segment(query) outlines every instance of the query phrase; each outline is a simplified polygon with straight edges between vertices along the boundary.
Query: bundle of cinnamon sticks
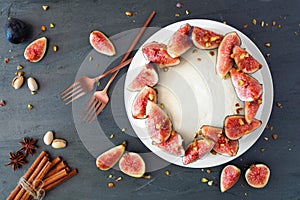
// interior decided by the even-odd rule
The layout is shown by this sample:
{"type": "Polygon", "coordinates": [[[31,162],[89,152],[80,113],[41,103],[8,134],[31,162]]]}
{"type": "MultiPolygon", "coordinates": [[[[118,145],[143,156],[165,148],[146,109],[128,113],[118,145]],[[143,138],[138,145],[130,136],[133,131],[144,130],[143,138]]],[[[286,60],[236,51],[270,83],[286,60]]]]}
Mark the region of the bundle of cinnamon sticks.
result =
{"type": "Polygon", "coordinates": [[[65,181],[71,178],[77,174],[77,169],[70,169],[65,162],[60,158],[62,157],[57,157],[50,161],[49,154],[44,151],[42,151],[21,179],[15,188],[10,194],[7,198],[7,200],[19,200],[19,199],[23,200],[32,199],[34,198],[33,194],[37,192],[43,192],[42,196],[48,191],[64,182],[65,181]]]}

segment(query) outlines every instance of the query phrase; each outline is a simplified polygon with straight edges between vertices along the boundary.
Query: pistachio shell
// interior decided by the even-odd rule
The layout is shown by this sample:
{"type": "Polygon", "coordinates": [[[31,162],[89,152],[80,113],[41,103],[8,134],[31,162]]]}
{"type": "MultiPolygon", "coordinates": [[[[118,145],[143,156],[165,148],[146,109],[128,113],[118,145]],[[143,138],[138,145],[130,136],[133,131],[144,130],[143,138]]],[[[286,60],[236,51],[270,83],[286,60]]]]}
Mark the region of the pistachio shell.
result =
{"type": "Polygon", "coordinates": [[[65,148],[67,144],[67,142],[63,139],[54,139],[52,143],[52,147],[56,149],[65,148]]]}
{"type": "Polygon", "coordinates": [[[47,131],[44,136],[43,139],[43,140],[46,145],[50,145],[53,141],[54,137],[54,135],[53,131],[47,131]]]}
{"type": "Polygon", "coordinates": [[[22,76],[17,76],[13,78],[12,82],[12,86],[14,89],[18,89],[23,85],[24,81],[24,77],[22,76]]]}
{"type": "Polygon", "coordinates": [[[29,89],[29,90],[33,92],[38,90],[38,86],[37,82],[33,77],[29,77],[27,80],[27,85],[29,89]]]}

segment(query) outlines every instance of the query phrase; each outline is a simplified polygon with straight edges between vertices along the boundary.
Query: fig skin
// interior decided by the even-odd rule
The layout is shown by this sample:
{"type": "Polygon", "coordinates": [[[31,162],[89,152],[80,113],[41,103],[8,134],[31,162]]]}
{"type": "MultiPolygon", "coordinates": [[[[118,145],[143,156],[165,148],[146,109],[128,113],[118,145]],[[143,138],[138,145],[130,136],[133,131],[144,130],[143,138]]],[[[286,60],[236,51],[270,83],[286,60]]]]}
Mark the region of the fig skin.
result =
{"type": "Polygon", "coordinates": [[[126,142],[123,142],[123,143],[108,150],[103,153],[97,157],[96,162],[96,166],[101,170],[105,171],[111,169],[119,160],[123,154],[125,150],[126,146],[126,142]]]}
{"type": "Polygon", "coordinates": [[[24,52],[24,56],[27,61],[32,62],[39,62],[44,56],[46,52],[47,48],[47,39],[46,37],[43,37],[39,38],[30,43],[25,49],[24,52]]]}
{"type": "Polygon", "coordinates": [[[26,41],[31,37],[32,33],[32,26],[29,24],[19,19],[15,18],[9,18],[5,25],[5,35],[8,41],[14,44],[17,44],[22,43],[26,41]]]}
{"type": "Polygon", "coordinates": [[[224,192],[231,188],[232,188],[232,186],[236,184],[239,179],[241,172],[241,170],[237,167],[233,165],[226,165],[228,166],[224,167],[221,173],[220,178],[220,188],[221,192],[224,192]]]}
{"type": "Polygon", "coordinates": [[[89,37],[89,41],[92,47],[98,52],[105,55],[110,56],[114,56],[116,53],[114,45],[112,43],[106,35],[100,31],[96,30],[95,30],[91,32],[89,37]]]}
{"type": "Polygon", "coordinates": [[[269,167],[264,164],[253,164],[246,170],[245,177],[247,182],[251,187],[258,188],[262,188],[266,186],[269,180],[270,175],[270,171],[269,167]]]}
{"type": "Polygon", "coordinates": [[[178,57],[185,53],[187,51],[192,47],[192,43],[190,39],[190,33],[192,29],[191,25],[187,23],[187,24],[182,25],[171,37],[167,46],[167,51],[170,56],[174,58],[178,57]]]}
{"type": "Polygon", "coordinates": [[[151,63],[147,63],[140,72],[128,86],[127,89],[131,91],[138,91],[144,88],[144,86],[148,86],[152,87],[156,85],[158,83],[159,79],[158,74],[156,70],[151,63]]]}
{"type": "Polygon", "coordinates": [[[126,152],[121,158],[119,162],[119,167],[122,172],[130,176],[136,178],[142,178],[146,171],[146,166],[144,161],[142,157],[138,154],[134,152],[126,152]]]}
{"type": "Polygon", "coordinates": [[[248,124],[254,119],[257,112],[259,108],[262,103],[262,94],[257,100],[249,102],[245,102],[245,118],[248,124]]]}
{"type": "Polygon", "coordinates": [[[154,145],[155,145],[164,151],[172,155],[179,156],[183,156],[184,154],[183,143],[183,139],[181,135],[175,131],[172,131],[171,134],[170,138],[166,141],[159,144],[156,144],[154,141],[154,145]]]}

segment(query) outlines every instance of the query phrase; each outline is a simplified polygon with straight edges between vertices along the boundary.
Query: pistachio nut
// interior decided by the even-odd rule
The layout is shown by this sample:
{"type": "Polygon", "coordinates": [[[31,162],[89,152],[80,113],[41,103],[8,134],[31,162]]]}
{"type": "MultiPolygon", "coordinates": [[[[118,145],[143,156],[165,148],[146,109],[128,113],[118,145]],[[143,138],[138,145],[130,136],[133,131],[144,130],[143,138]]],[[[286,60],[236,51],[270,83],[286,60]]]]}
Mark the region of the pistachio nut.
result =
{"type": "Polygon", "coordinates": [[[22,88],[22,86],[24,82],[24,77],[22,76],[15,76],[12,81],[12,87],[15,89],[19,89],[21,86],[22,88]]]}
{"type": "Polygon", "coordinates": [[[46,145],[50,145],[53,141],[54,137],[54,135],[53,131],[47,131],[44,136],[43,139],[43,140],[46,145]]]}
{"type": "Polygon", "coordinates": [[[38,86],[37,82],[33,77],[29,77],[27,80],[27,85],[30,91],[33,92],[38,90],[38,86]]]}
{"type": "Polygon", "coordinates": [[[54,139],[52,142],[52,147],[56,149],[65,148],[67,144],[67,142],[63,139],[54,139]]]}

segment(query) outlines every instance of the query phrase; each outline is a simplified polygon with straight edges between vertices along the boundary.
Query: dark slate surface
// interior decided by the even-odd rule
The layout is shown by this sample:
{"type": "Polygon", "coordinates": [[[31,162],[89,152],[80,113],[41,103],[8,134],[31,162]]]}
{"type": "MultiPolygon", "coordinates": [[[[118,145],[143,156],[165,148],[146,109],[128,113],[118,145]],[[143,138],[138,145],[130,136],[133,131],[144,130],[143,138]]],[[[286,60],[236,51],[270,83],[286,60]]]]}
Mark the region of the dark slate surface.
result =
{"type": "MultiPolygon", "coordinates": [[[[69,166],[78,168],[79,174],[71,180],[47,193],[45,199],[184,199],[201,199],[300,199],[299,150],[299,134],[298,127],[300,120],[299,114],[300,88],[299,75],[300,35],[300,2],[296,0],[228,1],[205,0],[201,1],[184,1],[181,9],[175,6],[178,1],[120,1],[116,2],[101,0],[86,1],[80,0],[73,1],[69,0],[61,1],[51,0],[47,1],[27,0],[0,0],[0,42],[1,46],[0,51],[1,68],[0,73],[0,98],[6,101],[7,105],[0,108],[0,199],[5,199],[16,184],[19,178],[23,175],[40,151],[46,150],[53,156],[60,155],[68,162],[69,166]],[[205,18],[223,22],[239,29],[255,42],[265,56],[269,52],[271,58],[266,58],[273,76],[275,96],[273,108],[269,123],[273,130],[266,129],[259,140],[244,154],[239,158],[231,162],[242,169],[242,177],[232,189],[225,193],[219,191],[219,177],[221,169],[226,165],[210,168],[212,172],[208,174],[205,169],[190,169],[171,165],[151,173],[151,179],[135,179],[122,175],[117,169],[106,172],[99,171],[95,166],[95,158],[88,152],[78,136],[73,119],[71,106],[65,106],[59,97],[58,93],[74,80],[76,73],[86,56],[92,49],[87,40],[90,31],[94,29],[102,30],[108,35],[113,35],[134,28],[139,28],[152,10],[156,10],[157,14],[150,26],[162,27],[180,20],[198,18],[205,18]],[[11,16],[23,19],[33,25],[35,37],[43,35],[49,38],[49,48],[46,56],[41,62],[32,64],[25,61],[23,57],[23,51],[28,43],[13,45],[6,41],[4,34],[4,25],[7,18],[9,6],[11,16]],[[10,167],[5,166],[10,151],[15,151],[19,148],[18,143],[24,136],[38,138],[39,149],[33,157],[28,156],[28,163],[20,170],[13,172],[10,167]],[[266,163],[270,168],[272,173],[269,184],[263,189],[253,189],[248,186],[244,178],[244,166],[255,162],[266,163]],[[24,87],[15,91],[10,85],[18,64],[24,65],[25,76],[35,76],[40,84],[40,89],[35,97],[24,87]],[[48,130],[54,130],[57,137],[62,137],[68,140],[68,148],[60,150],[54,150],[44,145],[42,141],[43,134],[48,130]],[[109,174],[116,176],[123,176],[123,180],[117,183],[115,189],[108,188],[109,174]],[[50,22],[55,23],[56,27],[43,33],[38,32],[41,25],[49,26],[50,22]],[[209,186],[201,181],[202,176],[214,181],[213,186],[209,186]],[[50,47],[55,44],[59,46],[59,52],[53,52],[50,47]],[[34,104],[34,109],[29,112],[26,108],[28,103],[34,104]],[[271,25],[273,20],[282,25],[280,29],[271,25]],[[45,4],[51,6],[47,12],[43,11],[41,6],[45,4]],[[125,16],[125,11],[133,11],[134,15],[130,17],[125,16]],[[270,26],[262,28],[259,24],[263,20],[270,26]],[[279,137],[276,141],[271,138],[272,133],[277,133],[279,137]],[[10,63],[4,64],[3,59],[7,57],[11,58],[10,63]],[[255,27],[251,22],[255,18],[259,22],[255,27]],[[277,101],[283,105],[282,110],[276,106],[277,101]],[[264,47],[265,42],[271,42],[271,47],[264,47]],[[164,173],[166,169],[172,173],[168,177],[164,173]],[[248,28],[243,28],[243,24],[249,24],[248,28]],[[185,15],[185,10],[189,10],[189,15],[185,15]],[[180,17],[175,17],[176,13],[180,13],[180,17]],[[261,147],[266,150],[261,154],[261,147]]],[[[144,146],[137,141],[137,145],[144,146]]]]}

